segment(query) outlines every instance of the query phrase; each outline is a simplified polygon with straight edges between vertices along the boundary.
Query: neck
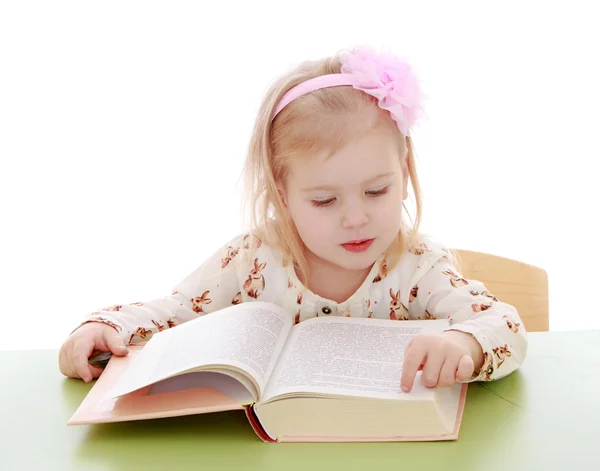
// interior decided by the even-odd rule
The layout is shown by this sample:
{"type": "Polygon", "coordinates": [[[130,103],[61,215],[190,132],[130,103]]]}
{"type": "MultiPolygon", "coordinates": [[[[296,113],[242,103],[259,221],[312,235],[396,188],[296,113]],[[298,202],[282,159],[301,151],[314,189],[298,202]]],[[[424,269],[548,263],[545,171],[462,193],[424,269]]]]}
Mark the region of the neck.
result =
{"type": "MultiPolygon", "coordinates": [[[[308,283],[307,288],[314,293],[320,296],[334,301],[339,303],[345,301],[355,293],[362,284],[373,266],[358,270],[351,270],[340,267],[324,260],[311,253],[307,253],[307,260],[311,275],[308,283]]],[[[300,280],[306,284],[305,280],[300,280]]]]}

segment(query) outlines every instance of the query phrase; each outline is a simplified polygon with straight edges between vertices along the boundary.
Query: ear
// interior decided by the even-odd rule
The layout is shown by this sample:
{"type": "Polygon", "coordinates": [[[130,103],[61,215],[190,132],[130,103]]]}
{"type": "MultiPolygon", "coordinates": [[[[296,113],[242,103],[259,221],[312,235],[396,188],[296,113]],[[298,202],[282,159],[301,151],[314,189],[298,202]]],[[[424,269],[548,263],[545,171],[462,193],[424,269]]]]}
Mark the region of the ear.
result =
{"type": "Polygon", "coordinates": [[[285,209],[286,208],[287,210],[287,203],[286,199],[285,190],[281,184],[279,183],[277,183],[277,190],[280,198],[285,209]]]}

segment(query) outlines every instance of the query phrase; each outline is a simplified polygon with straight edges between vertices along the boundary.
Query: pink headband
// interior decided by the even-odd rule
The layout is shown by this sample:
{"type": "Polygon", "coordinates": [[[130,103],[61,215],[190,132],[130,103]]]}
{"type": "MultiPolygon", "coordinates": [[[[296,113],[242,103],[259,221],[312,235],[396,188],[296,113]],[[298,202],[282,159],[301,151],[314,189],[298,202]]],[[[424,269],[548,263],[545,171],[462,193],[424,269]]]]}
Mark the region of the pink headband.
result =
{"type": "Polygon", "coordinates": [[[301,83],[297,85],[284,94],[275,110],[273,118],[286,106],[299,97],[319,89],[340,86],[351,86],[377,98],[379,107],[388,111],[402,133],[406,136],[410,136],[410,129],[422,113],[421,101],[423,96],[418,82],[409,64],[405,61],[388,54],[376,54],[369,48],[360,48],[352,52],[341,55],[342,64],[341,73],[319,76],[301,83]]]}

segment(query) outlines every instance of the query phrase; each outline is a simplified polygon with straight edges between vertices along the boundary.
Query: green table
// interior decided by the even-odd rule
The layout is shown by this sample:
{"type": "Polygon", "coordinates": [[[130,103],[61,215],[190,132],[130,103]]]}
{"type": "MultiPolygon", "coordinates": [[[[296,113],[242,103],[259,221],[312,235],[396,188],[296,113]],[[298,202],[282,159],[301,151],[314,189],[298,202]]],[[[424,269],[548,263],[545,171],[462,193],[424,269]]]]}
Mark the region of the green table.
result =
{"type": "Polygon", "coordinates": [[[57,367],[57,351],[34,351],[0,352],[0,471],[33,470],[176,470],[180,469],[349,470],[413,469],[417,471],[438,469],[459,470],[600,470],[600,331],[529,333],[530,346],[527,360],[518,372],[492,383],[478,383],[470,386],[459,440],[453,442],[300,444],[289,443],[267,444],[254,435],[242,411],[127,423],[66,427],[66,423],[92,385],[62,377],[57,367]]]}

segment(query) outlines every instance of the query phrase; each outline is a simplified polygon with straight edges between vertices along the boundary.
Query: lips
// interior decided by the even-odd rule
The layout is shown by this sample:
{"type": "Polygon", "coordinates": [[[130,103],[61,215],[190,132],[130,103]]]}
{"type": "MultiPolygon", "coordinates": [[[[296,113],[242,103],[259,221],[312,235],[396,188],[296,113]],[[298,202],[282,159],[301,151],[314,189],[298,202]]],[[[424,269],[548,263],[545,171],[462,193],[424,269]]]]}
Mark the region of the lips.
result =
{"type": "Polygon", "coordinates": [[[371,246],[375,239],[361,239],[359,240],[354,240],[341,244],[342,247],[348,251],[356,253],[359,252],[363,252],[367,250],[371,246]]]}

